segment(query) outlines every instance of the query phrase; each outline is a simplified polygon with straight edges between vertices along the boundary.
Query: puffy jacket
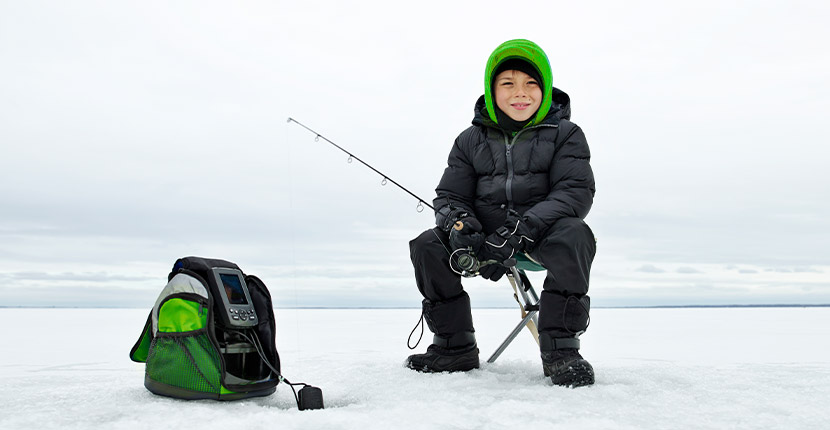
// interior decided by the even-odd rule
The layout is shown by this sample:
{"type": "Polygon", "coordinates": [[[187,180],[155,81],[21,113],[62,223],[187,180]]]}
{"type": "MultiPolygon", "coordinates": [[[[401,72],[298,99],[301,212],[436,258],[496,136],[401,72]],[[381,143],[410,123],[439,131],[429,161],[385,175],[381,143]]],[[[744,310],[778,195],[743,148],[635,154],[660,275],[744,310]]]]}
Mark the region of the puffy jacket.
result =
{"type": "Polygon", "coordinates": [[[476,103],[473,125],[461,133],[455,141],[448,158],[448,165],[436,189],[437,196],[433,203],[436,210],[436,221],[439,226],[446,225],[448,217],[460,210],[469,212],[479,219],[486,233],[491,233],[504,224],[508,209],[512,209],[523,215],[535,238],[540,238],[546,229],[559,219],[565,217],[585,218],[591,208],[595,191],[594,177],[590,164],[590,151],[583,132],[578,126],[570,121],[570,100],[566,93],[553,87],[551,106],[544,119],[519,131],[513,136],[501,129],[488,113],[484,95],[476,103]]]}

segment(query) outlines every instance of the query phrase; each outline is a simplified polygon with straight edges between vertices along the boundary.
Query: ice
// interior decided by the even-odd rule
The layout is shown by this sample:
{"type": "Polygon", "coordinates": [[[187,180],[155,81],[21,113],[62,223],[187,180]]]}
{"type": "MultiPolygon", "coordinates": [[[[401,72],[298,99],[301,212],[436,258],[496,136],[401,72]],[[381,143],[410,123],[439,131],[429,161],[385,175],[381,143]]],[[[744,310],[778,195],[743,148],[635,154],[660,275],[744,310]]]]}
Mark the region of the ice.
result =
{"type": "MultiPolygon", "coordinates": [[[[146,309],[0,309],[0,323],[4,327],[0,363],[0,429],[45,428],[76,429],[228,428],[265,429],[452,429],[545,428],[650,429],[784,428],[807,429],[826,428],[830,395],[830,308],[749,308],[593,309],[591,326],[583,338],[583,354],[597,370],[597,385],[576,389],[556,387],[543,377],[537,349],[530,335],[524,331],[494,364],[484,363],[519,318],[519,309],[473,309],[483,368],[469,373],[424,375],[401,367],[407,354],[406,339],[421,314],[419,309],[277,309],[277,341],[285,376],[293,382],[305,382],[323,388],[326,410],[298,411],[289,387],[281,384],[273,396],[234,402],[184,401],[155,396],[143,387],[143,365],[129,361],[128,352],[140,333],[150,308],[146,309]]],[[[416,351],[423,351],[431,338],[428,331],[416,351]]]]}

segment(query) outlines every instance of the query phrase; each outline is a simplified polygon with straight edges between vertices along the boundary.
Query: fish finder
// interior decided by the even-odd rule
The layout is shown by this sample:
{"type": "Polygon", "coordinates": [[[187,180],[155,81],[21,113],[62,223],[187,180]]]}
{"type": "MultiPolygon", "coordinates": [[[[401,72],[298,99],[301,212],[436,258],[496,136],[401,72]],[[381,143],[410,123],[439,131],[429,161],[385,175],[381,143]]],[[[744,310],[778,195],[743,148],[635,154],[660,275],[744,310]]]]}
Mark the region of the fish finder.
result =
{"type": "Polygon", "coordinates": [[[211,269],[219,291],[222,303],[221,306],[224,312],[220,312],[223,320],[228,326],[239,327],[252,327],[257,325],[258,320],[243,273],[239,270],[228,268],[215,267],[211,269]]]}

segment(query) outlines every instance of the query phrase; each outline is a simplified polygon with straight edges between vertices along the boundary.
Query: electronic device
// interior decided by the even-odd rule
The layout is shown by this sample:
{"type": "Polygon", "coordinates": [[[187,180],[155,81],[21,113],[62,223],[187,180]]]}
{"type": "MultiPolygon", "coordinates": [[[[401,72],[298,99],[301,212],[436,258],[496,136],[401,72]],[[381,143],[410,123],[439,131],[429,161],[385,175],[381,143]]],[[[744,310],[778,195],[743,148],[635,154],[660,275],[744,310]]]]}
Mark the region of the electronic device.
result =
{"type": "Polygon", "coordinates": [[[239,270],[229,268],[215,267],[211,268],[222,302],[220,306],[225,312],[220,312],[222,319],[228,326],[237,327],[249,327],[256,326],[259,321],[257,317],[243,273],[239,270]]]}
{"type": "Polygon", "coordinates": [[[297,398],[299,410],[307,410],[324,409],[322,389],[307,385],[299,390],[298,399],[297,398]]]}

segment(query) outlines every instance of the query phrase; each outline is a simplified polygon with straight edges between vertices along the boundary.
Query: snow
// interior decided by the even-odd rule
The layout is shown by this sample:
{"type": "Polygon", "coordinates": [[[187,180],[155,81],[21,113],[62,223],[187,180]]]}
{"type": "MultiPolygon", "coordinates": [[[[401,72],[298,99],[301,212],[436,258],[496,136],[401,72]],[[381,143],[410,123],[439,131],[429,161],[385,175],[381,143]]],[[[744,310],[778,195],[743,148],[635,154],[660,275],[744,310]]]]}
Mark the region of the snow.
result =
{"type": "MultiPolygon", "coordinates": [[[[484,362],[517,321],[519,309],[473,309],[483,368],[467,373],[426,375],[401,367],[408,353],[405,340],[420,315],[419,309],[277,309],[278,345],[285,376],[294,382],[306,382],[323,388],[326,410],[298,411],[289,388],[281,384],[273,396],[234,402],[184,401],[155,396],[143,387],[143,365],[129,361],[128,353],[143,326],[149,307],[145,309],[0,309],[0,323],[4,327],[0,355],[0,429],[44,428],[77,429],[229,428],[264,429],[490,429],[522,427],[612,429],[826,428],[830,395],[830,308],[749,308],[593,309],[591,326],[583,338],[583,354],[597,370],[597,385],[576,389],[556,387],[543,377],[537,349],[530,335],[525,330],[493,365],[484,362]]],[[[428,331],[417,351],[424,351],[430,339],[428,331]]]]}

